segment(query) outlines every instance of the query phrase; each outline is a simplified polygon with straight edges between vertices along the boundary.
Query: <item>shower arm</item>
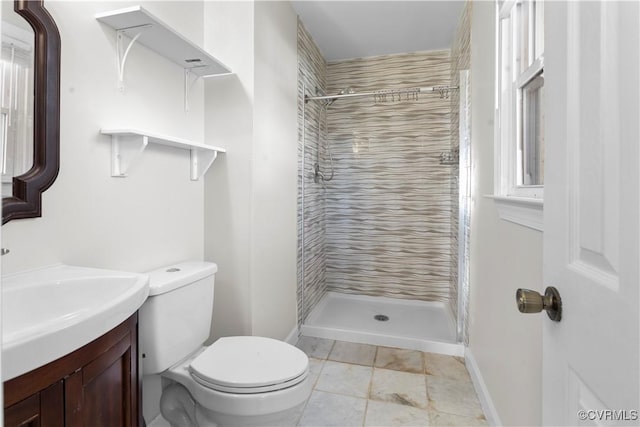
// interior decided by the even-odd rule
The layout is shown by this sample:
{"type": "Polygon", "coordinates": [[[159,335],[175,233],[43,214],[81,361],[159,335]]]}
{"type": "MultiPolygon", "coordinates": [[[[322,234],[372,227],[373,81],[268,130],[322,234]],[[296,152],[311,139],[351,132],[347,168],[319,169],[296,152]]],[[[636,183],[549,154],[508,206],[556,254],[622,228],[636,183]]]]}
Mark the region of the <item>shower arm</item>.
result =
{"type": "Polygon", "coordinates": [[[372,96],[378,96],[387,94],[390,95],[396,95],[408,93],[441,93],[459,89],[459,86],[431,86],[433,87],[410,88],[373,91],[356,93],[348,93],[332,95],[311,96],[305,95],[305,103],[314,100],[332,100],[344,98],[350,98],[372,96]]]}

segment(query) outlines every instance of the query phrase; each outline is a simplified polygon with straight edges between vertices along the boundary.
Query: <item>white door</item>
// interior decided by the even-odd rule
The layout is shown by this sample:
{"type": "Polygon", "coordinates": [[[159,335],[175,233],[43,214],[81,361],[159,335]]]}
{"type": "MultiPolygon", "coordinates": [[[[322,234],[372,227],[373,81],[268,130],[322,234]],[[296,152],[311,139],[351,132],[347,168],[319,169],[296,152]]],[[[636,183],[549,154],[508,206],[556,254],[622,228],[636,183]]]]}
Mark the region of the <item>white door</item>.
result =
{"type": "Polygon", "coordinates": [[[562,321],[554,322],[545,317],[543,324],[543,422],[547,425],[637,425],[640,406],[639,336],[640,194],[640,66],[640,4],[636,1],[564,1],[545,3],[545,94],[546,98],[544,240],[544,286],[556,286],[560,293],[563,306],[562,321]]]}

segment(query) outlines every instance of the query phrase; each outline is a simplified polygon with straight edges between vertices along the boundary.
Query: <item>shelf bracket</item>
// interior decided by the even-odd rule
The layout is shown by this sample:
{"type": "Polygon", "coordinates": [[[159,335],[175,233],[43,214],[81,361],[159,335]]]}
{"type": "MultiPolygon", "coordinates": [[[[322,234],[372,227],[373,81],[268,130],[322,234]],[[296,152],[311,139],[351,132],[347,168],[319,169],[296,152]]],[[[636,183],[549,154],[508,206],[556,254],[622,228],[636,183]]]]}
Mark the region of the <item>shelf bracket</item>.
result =
{"type": "Polygon", "coordinates": [[[218,151],[205,150],[201,150],[193,147],[190,151],[191,155],[191,180],[196,181],[200,179],[207,171],[211,166],[217,157],[218,151]]]}
{"type": "Polygon", "coordinates": [[[189,94],[190,90],[193,85],[197,81],[199,77],[196,75],[195,79],[192,84],[191,82],[190,84],[191,69],[185,67],[184,72],[184,110],[185,112],[189,112],[189,94]]]}
{"type": "Polygon", "coordinates": [[[116,30],[116,56],[118,72],[118,88],[122,93],[124,90],[124,71],[127,58],[132,47],[145,30],[153,26],[151,24],[146,24],[135,27],[119,29],[116,30]],[[126,48],[124,46],[124,37],[130,30],[140,30],[131,39],[126,48]]]}
{"type": "Polygon", "coordinates": [[[128,171],[134,162],[138,159],[149,143],[148,136],[142,135],[111,135],[112,141],[112,168],[111,177],[126,177],[128,171]]]}
{"type": "Polygon", "coordinates": [[[189,93],[192,87],[193,87],[200,77],[200,76],[192,71],[193,70],[201,67],[198,66],[188,68],[184,68],[184,111],[189,113],[189,93]],[[193,74],[195,78],[192,82],[190,78],[193,74]]]}

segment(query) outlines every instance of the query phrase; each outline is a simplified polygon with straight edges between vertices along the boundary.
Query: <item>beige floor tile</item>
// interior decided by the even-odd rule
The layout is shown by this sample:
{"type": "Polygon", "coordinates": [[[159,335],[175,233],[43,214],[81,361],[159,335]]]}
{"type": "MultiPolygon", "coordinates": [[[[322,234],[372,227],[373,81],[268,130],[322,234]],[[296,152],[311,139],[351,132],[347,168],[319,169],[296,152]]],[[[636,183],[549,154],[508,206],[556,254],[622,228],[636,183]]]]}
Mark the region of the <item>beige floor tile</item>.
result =
{"type": "Polygon", "coordinates": [[[423,352],[414,350],[410,350],[386,347],[378,347],[374,365],[376,367],[393,370],[417,373],[423,373],[424,369],[423,352]]]}
{"type": "Polygon", "coordinates": [[[398,371],[375,368],[371,384],[370,399],[385,401],[410,406],[422,408],[427,408],[428,402],[425,381],[425,375],[398,371]]]}
{"type": "Polygon", "coordinates": [[[462,359],[453,356],[431,353],[424,353],[425,361],[425,373],[429,375],[438,376],[442,376],[465,381],[471,381],[467,370],[462,359]]]}
{"type": "Polygon", "coordinates": [[[346,342],[342,341],[336,341],[331,352],[327,358],[330,360],[347,363],[360,364],[358,365],[372,366],[374,361],[376,351],[376,347],[371,345],[346,342]]]}
{"type": "Polygon", "coordinates": [[[313,357],[319,359],[326,359],[330,352],[334,344],[334,340],[330,340],[321,338],[302,336],[299,340],[296,346],[305,352],[309,357],[313,357]]]}
{"type": "Polygon", "coordinates": [[[314,389],[323,391],[358,397],[366,398],[368,394],[373,368],[358,365],[342,363],[330,361],[326,361],[314,389]]]}
{"type": "Polygon", "coordinates": [[[338,427],[351,426],[359,426],[363,425],[366,403],[366,399],[328,393],[316,390],[312,394],[305,408],[298,426],[321,426],[325,427],[334,426],[338,427]]]}
{"type": "Polygon", "coordinates": [[[440,412],[474,418],[479,418],[483,416],[483,412],[473,386],[471,382],[436,376],[427,376],[426,378],[430,409],[440,412]]]}
{"type": "Polygon", "coordinates": [[[368,403],[365,418],[365,427],[385,427],[408,426],[429,426],[429,413],[427,410],[414,407],[387,402],[369,400],[368,403]]]}
{"type": "Polygon", "coordinates": [[[313,358],[309,358],[309,375],[311,379],[313,385],[315,385],[323,367],[325,362],[325,360],[313,358]]]}
{"type": "Polygon", "coordinates": [[[434,427],[463,426],[488,426],[488,424],[484,417],[476,418],[465,417],[451,414],[442,413],[434,411],[430,411],[429,415],[430,419],[430,426],[434,427]]]}

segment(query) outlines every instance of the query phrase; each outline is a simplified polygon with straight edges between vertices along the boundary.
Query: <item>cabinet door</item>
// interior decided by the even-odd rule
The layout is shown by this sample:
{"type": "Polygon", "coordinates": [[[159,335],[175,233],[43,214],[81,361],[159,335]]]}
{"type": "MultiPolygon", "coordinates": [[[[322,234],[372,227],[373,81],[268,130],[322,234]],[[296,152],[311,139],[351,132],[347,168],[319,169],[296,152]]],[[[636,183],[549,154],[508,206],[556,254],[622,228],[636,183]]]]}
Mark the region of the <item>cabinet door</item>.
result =
{"type": "Polygon", "coordinates": [[[137,354],[137,312],[131,317],[99,338],[67,355],[48,364],[4,383],[5,426],[54,427],[70,426],[97,427],[103,426],[110,427],[144,425],[139,405],[141,393],[137,354]]]}
{"type": "Polygon", "coordinates": [[[133,426],[137,425],[137,376],[134,359],[132,365],[132,347],[134,338],[128,334],[108,350],[86,365],[65,379],[66,427],[83,426],[102,427],[133,426]]]}
{"type": "Polygon", "coordinates": [[[64,394],[63,381],[58,381],[47,388],[5,409],[4,416],[4,422],[6,427],[60,427],[64,426],[64,394]]]}

